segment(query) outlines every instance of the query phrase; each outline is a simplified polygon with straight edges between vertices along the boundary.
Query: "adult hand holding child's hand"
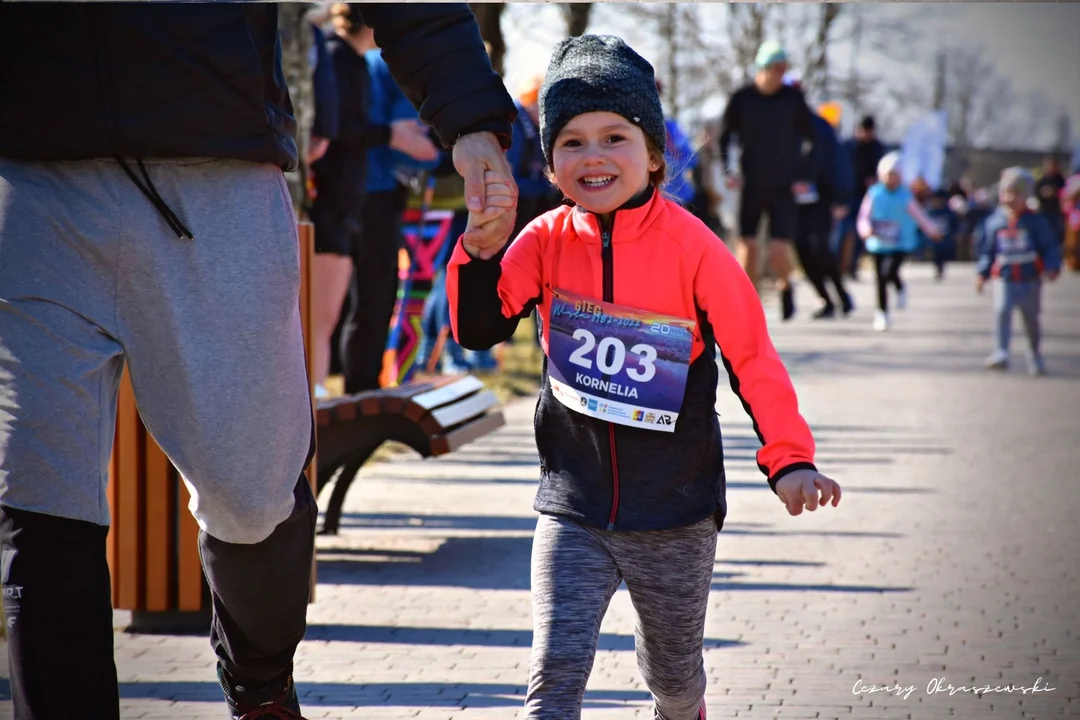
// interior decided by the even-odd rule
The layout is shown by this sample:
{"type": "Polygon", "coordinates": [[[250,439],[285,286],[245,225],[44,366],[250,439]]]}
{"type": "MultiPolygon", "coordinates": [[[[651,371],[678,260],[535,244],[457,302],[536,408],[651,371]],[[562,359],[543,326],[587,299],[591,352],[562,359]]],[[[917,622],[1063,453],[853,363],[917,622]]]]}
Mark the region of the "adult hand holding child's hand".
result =
{"type": "Polygon", "coordinates": [[[501,176],[498,172],[489,170],[484,173],[485,205],[481,211],[469,211],[466,229],[462,239],[463,246],[469,254],[480,259],[489,259],[498,253],[509,240],[516,220],[517,191],[512,182],[501,176]]]}
{"type": "Polygon", "coordinates": [[[801,514],[804,508],[809,511],[813,511],[819,507],[824,507],[831,503],[835,507],[840,501],[842,492],[839,485],[831,479],[813,470],[805,469],[789,473],[775,483],[777,495],[786,506],[790,515],[795,516],[801,514]]]}
{"type": "Polygon", "coordinates": [[[496,254],[507,242],[515,224],[518,190],[509,164],[496,136],[488,131],[465,134],[454,144],[453,157],[455,168],[465,181],[466,206],[469,212],[467,229],[462,241],[466,250],[475,257],[488,259],[496,254]]]}

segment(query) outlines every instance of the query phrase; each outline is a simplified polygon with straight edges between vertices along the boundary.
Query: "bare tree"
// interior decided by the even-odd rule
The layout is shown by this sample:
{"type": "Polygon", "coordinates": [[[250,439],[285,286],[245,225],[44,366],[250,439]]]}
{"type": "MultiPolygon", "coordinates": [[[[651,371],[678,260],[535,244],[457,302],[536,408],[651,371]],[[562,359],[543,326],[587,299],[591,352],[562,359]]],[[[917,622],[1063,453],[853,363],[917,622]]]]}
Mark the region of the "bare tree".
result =
{"type": "Polygon", "coordinates": [[[478,2],[469,4],[477,20],[483,40],[491,46],[490,54],[492,65],[495,71],[501,75],[503,74],[503,66],[506,53],[506,45],[501,26],[502,17],[506,7],[506,3],[488,3],[478,2]]]}
{"type": "Polygon", "coordinates": [[[735,85],[743,84],[751,81],[754,61],[758,49],[767,36],[769,20],[782,12],[784,6],[765,3],[733,3],[727,6],[728,11],[726,39],[730,44],[735,85]]]}
{"type": "Polygon", "coordinates": [[[566,24],[566,32],[568,37],[575,37],[583,35],[588,27],[592,11],[593,3],[589,2],[568,2],[560,5],[566,24]]]}
{"type": "MultiPolygon", "coordinates": [[[[282,49],[282,68],[289,91],[297,124],[296,138],[300,157],[306,156],[314,114],[314,95],[309,54],[314,39],[307,14],[309,7],[307,3],[288,2],[279,4],[278,26],[282,49]]],[[[305,205],[306,169],[302,161],[297,172],[286,174],[286,179],[295,207],[299,209],[305,205]]]]}
{"type": "Polygon", "coordinates": [[[1056,152],[1065,154],[1069,152],[1071,141],[1071,124],[1069,112],[1063,108],[1059,112],[1055,122],[1054,141],[1051,149],[1056,152]]]}
{"type": "Polygon", "coordinates": [[[946,98],[947,74],[947,56],[945,52],[939,51],[936,56],[933,97],[932,104],[935,109],[944,109],[946,98]]]}
{"type": "Polygon", "coordinates": [[[809,46],[804,50],[803,59],[802,85],[807,96],[823,99],[828,95],[830,88],[829,50],[832,44],[832,37],[835,31],[844,6],[838,3],[831,2],[808,6],[815,16],[811,25],[815,30],[810,37],[809,46]]]}
{"type": "Polygon", "coordinates": [[[994,76],[994,69],[980,49],[954,48],[946,53],[946,100],[945,104],[949,117],[949,135],[951,143],[959,147],[971,147],[976,134],[982,129],[976,126],[982,118],[980,104],[994,76]]]}

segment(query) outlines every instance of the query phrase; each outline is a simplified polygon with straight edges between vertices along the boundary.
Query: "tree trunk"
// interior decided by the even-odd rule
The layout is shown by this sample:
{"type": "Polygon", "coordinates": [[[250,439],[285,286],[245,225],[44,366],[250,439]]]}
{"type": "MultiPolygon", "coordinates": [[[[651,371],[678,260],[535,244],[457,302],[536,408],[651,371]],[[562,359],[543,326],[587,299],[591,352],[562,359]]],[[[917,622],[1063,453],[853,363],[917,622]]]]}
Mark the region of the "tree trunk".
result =
{"type": "Polygon", "coordinates": [[[568,37],[575,37],[583,35],[587,29],[590,19],[593,3],[577,2],[571,3],[563,3],[561,6],[566,24],[566,29],[568,37]]]}
{"type": "Polygon", "coordinates": [[[817,95],[822,98],[827,97],[830,89],[828,55],[832,29],[837,19],[843,10],[843,5],[836,3],[825,3],[820,5],[816,31],[812,46],[812,51],[808,53],[806,70],[804,74],[803,85],[808,98],[817,95]]]}
{"type": "Polygon", "coordinates": [[[945,51],[938,51],[936,58],[934,89],[932,103],[935,110],[940,110],[945,107],[946,93],[947,64],[945,51]]]}
{"type": "Polygon", "coordinates": [[[678,14],[680,10],[678,5],[671,3],[666,6],[664,16],[661,22],[661,37],[666,48],[667,62],[667,76],[664,87],[669,117],[678,117],[680,109],[678,56],[680,45],[678,14]]]}
{"type": "Polygon", "coordinates": [[[501,75],[503,74],[503,67],[506,51],[506,46],[501,27],[501,18],[506,7],[505,3],[469,3],[470,7],[477,19],[482,38],[490,45],[490,57],[494,70],[501,75]]]}
{"type": "Polygon", "coordinates": [[[282,48],[282,67],[289,90],[294,116],[297,122],[296,140],[301,160],[300,170],[285,174],[295,208],[299,211],[305,204],[306,172],[302,160],[306,155],[314,114],[312,71],[309,60],[309,53],[314,39],[306,15],[309,8],[308,3],[284,2],[278,5],[279,36],[282,48]]]}

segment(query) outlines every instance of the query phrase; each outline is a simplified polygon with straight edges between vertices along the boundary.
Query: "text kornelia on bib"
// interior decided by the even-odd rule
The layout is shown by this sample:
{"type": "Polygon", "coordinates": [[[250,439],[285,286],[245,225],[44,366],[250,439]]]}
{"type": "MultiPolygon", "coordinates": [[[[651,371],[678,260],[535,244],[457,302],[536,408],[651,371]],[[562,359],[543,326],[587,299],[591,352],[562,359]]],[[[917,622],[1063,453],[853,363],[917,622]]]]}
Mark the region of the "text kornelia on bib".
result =
{"type": "Polygon", "coordinates": [[[693,344],[695,321],[599,301],[559,289],[553,289],[548,333],[549,378],[554,396],[566,406],[585,415],[624,425],[663,432],[673,432],[683,400],[693,344]]]}

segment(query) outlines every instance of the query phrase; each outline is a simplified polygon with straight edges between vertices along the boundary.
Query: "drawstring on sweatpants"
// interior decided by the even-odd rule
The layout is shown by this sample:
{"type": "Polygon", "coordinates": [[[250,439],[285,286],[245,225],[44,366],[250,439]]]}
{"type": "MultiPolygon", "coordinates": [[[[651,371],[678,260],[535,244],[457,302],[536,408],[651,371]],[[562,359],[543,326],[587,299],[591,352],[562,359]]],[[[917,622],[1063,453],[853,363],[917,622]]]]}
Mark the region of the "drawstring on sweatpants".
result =
{"type": "Polygon", "coordinates": [[[136,158],[136,162],[147,185],[143,185],[129,166],[120,156],[116,156],[116,160],[128,175],[131,180],[150,201],[155,207],[179,238],[195,239],[192,234],[169,206],[165,202],[155,188],[146,170],[141,158],[136,158]]]}

